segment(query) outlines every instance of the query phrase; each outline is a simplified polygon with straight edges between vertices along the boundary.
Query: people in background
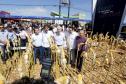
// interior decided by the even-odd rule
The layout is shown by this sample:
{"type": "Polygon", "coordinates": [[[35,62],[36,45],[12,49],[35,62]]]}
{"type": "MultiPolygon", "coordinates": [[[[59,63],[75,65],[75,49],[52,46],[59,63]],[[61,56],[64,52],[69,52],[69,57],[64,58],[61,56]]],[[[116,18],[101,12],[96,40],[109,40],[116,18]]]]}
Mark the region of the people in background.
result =
{"type": "Polygon", "coordinates": [[[41,53],[39,55],[40,63],[42,63],[42,51],[43,53],[42,48],[42,36],[39,30],[39,28],[35,28],[34,30],[34,34],[32,34],[31,39],[32,39],[32,43],[34,52],[34,62],[36,65],[37,52],[38,51],[41,53]]]}
{"type": "Polygon", "coordinates": [[[82,52],[87,51],[87,47],[85,43],[86,43],[87,39],[85,36],[85,34],[84,30],[80,30],[79,32],[79,36],[76,37],[76,43],[77,55],[76,59],[77,61],[77,65],[76,63],[78,71],[81,71],[84,58],[83,57],[82,55],[81,57],[82,52]]]}
{"type": "Polygon", "coordinates": [[[8,34],[4,29],[2,25],[0,28],[0,48],[2,52],[2,56],[1,56],[3,63],[5,63],[7,58],[6,54],[6,50],[7,40],[7,36],[8,34]]]}
{"type": "MultiPolygon", "coordinates": [[[[6,58],[6,54],[5,54],[7,42],[7,38],[9,40],[11,48],[12,46],[13,48],[13,41],[16,39],[16,35],[18,36],[21,38],[19,39],[21,40],[17,39],[17,44],[20,42],[19,46],[20,45],[22,47],[26,47],[27,42],[27,38],[31,37],[33,48],[34,55],[33,53],[34,58],[34,62],[36,65],[36,61],[38,50],[40,53],[39,57],[40,59],[40,63],[47,58],[49,58],[51,57],[50,52],[52,42],[54,41],[54,42],[58,47],[60,51],[60,61],[61,63],[63,57],[61,53],[62,49],[65,48],[65,49],[68,48],[69,58],[68,63],[72,64],[71,65],[71,66],[75,66],[76,63],[75,63],[77,59],[77,67],[80,72],[81,70],[83,61],[83,57],[81,57],[81,53],[84,51],[87,51],[87,47],[86,47],[85,43],[87,39],[87,35],[86,30],[83,31],[80,25],[78,28],[74,26],[69,25],[71,26],[64,27],[64,25],[59,25],[59,26],[56,24],[51,25],[51,27],[50,28],[48,24],[44,25],[43,23],[35,23],[34,21],[34,24],[27,22],[29,23],[22,22],[18,22],[16,23],[9,23],[5,24],[6,29],[3,29],[3,26],[0,32],[0,47],[2,50],[2,57],[4,61],[6,58]],[[80,30],[79,32],[79,36],[78,34],[77,31],[80,30]],[[43,29],[41,32],[40,29],[43,28],[43,29]],[[78,56],[75,54],[78,52],[78,56]],[[77,30],[75,31],[74,31],[75,28],[77,30]],[[33,31],[34,28],[34,33],[33,31]],[[12,26],[13,24],[13,28],[12,26]],[[27,33],[26,31],[27,29],[27,33]],[[15,36],[15,32],[16,34],[15,36]],[[78,51],[76,51],[77,49],[78,51]]],[[[11,51],[12,53],[14,52],[12,51],[11,51]]],[[[16,46],[19,47],[18,45],[16,46]]]]}
{"type": "Polygon", "coordinates": [[[10,49],[11,53],[9,54],[12,56],[14,54],[14,50],[12,49],[14,46],[14,41],[17,37],[16,38],[16,34],[13,29],[11,25],[9,25],[7,26],[8,30],[8,33],[7,38],[9,41],[11,51],[10,49]]]}
{"type": "Polygon", "coordinates": [[[71,26],[70,25],[67,37],[67,41],[68,49],[68,53],[70,54],[69,59],[69,63],[72,65],[70,66],[74,66],[76,59],[75,61],[76,53],[76,38],[78,35],[78,33],[74,31],[73,27],[71,26]]]}
{"type": "Polygon", "coordinates": [[[20,46],[22,47],[26,47],[26,44],[28,39],[28,35],[24,28],[22,28],[20,34],[19,32],[20,42],[20,46]]]}

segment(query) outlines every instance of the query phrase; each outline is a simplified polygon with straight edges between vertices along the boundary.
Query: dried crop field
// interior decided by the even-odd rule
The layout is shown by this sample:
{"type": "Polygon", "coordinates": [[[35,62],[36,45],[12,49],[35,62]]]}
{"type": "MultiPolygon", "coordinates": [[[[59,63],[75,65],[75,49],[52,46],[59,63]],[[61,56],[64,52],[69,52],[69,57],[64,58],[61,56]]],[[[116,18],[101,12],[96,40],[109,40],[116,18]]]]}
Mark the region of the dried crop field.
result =
{"type": "MultiPolygon", "coordinates": [[[[88,51],[89,52],[83,52],[81,56],[83,56],[84,61],[83,65],[82,70],[81,72],[78,72],[76,68],[72,68],[70,65],[65,62],[61,65],[60,65],[58,57],[59,54],[57,46],[54,44],[52,44],[51,48],[52,56],[51,56],[54,62],[52,66],[51,73],[51,74],[54,78],[54,81],[58,84],[126,84],[126,41],[122,40],[118,38],[112,37],[114,36],[109,37],[107,33],[104,37],[103,34],[98,34],[100,35],[96,35],[92,36],[93,35],[88,36],[87,44],[89,48],[88,51]]],[[[20,57],[18,52],[15,52],[13,57],[11,59],[7,60],[7,63],[5,64],[0,63],[0,79],[4,80],[6,83],[10,84],[14,82],[16,80],[20,79],[24,76],[28,76],[29,78],[40,79],[40,70],[42,66],[39,63],[35,64],[34,65],[33,58],[33,54],[31,46],[31,42],[29,42],[26,52],[22,52],[20,57]]],[[[62,49],[62,53],[64,56],[63,60],[64,58],[66,61],[69,55],[66,50],[62,49]]]]}

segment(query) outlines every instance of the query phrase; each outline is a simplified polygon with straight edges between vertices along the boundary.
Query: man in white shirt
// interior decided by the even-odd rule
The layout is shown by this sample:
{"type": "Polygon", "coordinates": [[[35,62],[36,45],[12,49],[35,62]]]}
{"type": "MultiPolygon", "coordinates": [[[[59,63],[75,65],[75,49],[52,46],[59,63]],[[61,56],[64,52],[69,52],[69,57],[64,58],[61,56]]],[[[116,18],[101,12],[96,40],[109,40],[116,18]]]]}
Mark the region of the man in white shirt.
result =
{"type": "Polygon", "coordinates": [[[39,28],[35,28],[35,32],[36,33],[32,34],[31,39],[32,39],[32,43],[34,52],[34,63],[36,64],[37,53],[38,49],[40,53],[39,59],[40,57],[40,63],[42,63],[42,58],[43,60],[42,53],[42,36],[40,32],[39,33],[39,28]]]}
{"type": "Polygon", "coordinates": [[[57,27],[57,31],[54,35],[54,41],[58,47],[60,51],[59,54],[59,59],[61,66],[63,63],[63,59],[65,59],[65,58],[62,53],[64,51],[62,51],[66,42],[65,43],[66,40],[65,35],[62,31],[61,33],[62,29],[61,27],[57,27]]]}
{"type": "Polygon", "coordinates": [[[78,33],[74,31],[73,27],[69,27],[69,31],[67,36],[67,40],[68,50],[70,51],[68,51],[70,54],[69,58],[69,62],[73,67],[75,62],[75,58],[76,52],[75,54],[76,50],[75,47],[76,49],[76,38],[78,35],[78,33]]]}
{"type": "Polygon", "coordinates": [[[4,31],[3,25],[0,29],[0,48],[2,51],[2,60],[4,64],[7,58],[6,53],[7,38],[8,33],[4,31]]]}
{"type": "Polygon", "coordinates": [[[53,38],[53,32],[51,31],[49,31],[49,26],[47,25],[45,25],[44,28],[41,33],[42,37],[42,49],[43,47],[42,55],[46,58],[50,58],[51,57],[50,53],[50,49],[53,38]]]}
{"type": "Polygon", "coordinates": [[[53,27],[53,31],[52,29],[53,33],[56,33],[57,29],[54,25],[53,27]]]}
{"type": "MultiPolygon", "coordinates": [[[[9,41],[10,47],[13,48],[15,46],[13,45],[15,38],[16,40],[16,34],[15,34],[11,25],[8,25],[7,29],[8,27],[8,33],[7,38],[9,41]]],[[[11,50],[10,56],[11,54],[11,57],[14,53],[14,50],[11,50]]]]}
{"type": "Polygon", "coordinates": [[[20,41],[21,45],[20,43],[21,47],[26,47],[26,44],[28,39],[28,35],[26,31],[25,31],[23,27],[20,33],[19,34],[20,39],[21,38],[20,40],[21,42],[20,41]]]}
{"type": "Polygon", "coordinates": [[[66,39],[65,40],[65,35],[62,31],[61,33],[61,28],[59,27],[58,26],[57,31],[54,35],[54,40],[57,46],[64,46],[65,41],[66,39]]]}

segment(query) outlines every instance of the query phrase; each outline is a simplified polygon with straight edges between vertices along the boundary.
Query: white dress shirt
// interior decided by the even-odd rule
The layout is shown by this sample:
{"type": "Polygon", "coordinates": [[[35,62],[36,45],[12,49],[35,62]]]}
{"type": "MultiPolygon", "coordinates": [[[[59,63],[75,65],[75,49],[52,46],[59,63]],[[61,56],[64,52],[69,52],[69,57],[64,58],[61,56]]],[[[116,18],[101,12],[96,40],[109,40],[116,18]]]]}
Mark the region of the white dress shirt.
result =
{"type": "Polygon", "coordinates": [[[75,47],[76,43],[75,42],[77,35],[78,37],[78,33],[74,32],[70,33],[68,33],[67,37],[67,41],[70,49],[75,49],[76,45],[75,47]]]}
{"type": "Polygon", "coordinates": [[[44,31],[41,32],[42,38],[42,46],[47,48],[50,47],[51,43],[50,45],[50,40],[53,35],[53,32],[49,31],[47,33],[44,31]]]}
{"type": "MultiPolygon", "coordinates": [[[[7,39],[7,37],[8,33],[4,31],[0,31],[0,40],[2,41],[6,41],[7,39]]],[[[2,43],[0,43],[0,45],[5,45],[2,43]]]]}
{"type": "Polygon", "coordinates": [[[42,36],[40,32],[38,35],[34,34],[32,34],[31,39],[32,39],[32,43],[35,47],[39,47],[42,46],[42,36]]]}
{"type": "Polygon", "coordinates": [[[56,27],[53,29],[53,33],[56,33],[57,32],[57,28],[56,27]]]}
{"type": "Polygon", "coordinates": [[[28,35],[26,32],[26,30],[25,32],[24,30],[20,32],[19,35],[21,38],[22,39],[26,39],[28,35]]]}
{"type": "Polygon", "coordinates": [[[65,34],[62,32],[61,31],[59,35],[58,36],[55,32],[54,37],[54,39],[57,45],[61,45],[64,46],[65,40],[65,34]]]}

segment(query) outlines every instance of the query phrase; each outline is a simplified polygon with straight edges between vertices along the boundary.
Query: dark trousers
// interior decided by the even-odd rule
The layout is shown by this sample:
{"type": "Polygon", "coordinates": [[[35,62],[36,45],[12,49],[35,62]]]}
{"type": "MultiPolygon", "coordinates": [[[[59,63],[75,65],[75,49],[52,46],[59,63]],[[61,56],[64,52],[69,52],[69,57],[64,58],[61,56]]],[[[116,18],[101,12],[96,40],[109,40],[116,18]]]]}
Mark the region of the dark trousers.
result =
{"type": "Polygon", "coordinates": [[[74,65],[76,60],[76,49],[71,49],[70,52],[69,63],[72,65],[74,65]]]}
{"type": "Polygon", "coordinates": [[[6,46],[4,45],[2,45],[0,46],[2,50],[2,57],[1,55],[2,61],[6,61],[7,59],[6,50],[6,46]]]}
{"type": "Polygon", "coordinates": [[[34,52],[34,62],[36,65],[36,61],[38,50],[40,52],[39,57],[40,63],[42,63],[43,57],[42,58],[43,54],[42,56],[43,48],[41,46],[39,47],[35,47],[33,48],[34,52]]]}
{"type": "Polygon", "coordinates": [[[77,67],[78,71],[81,71],[83,62],[83,55],[81,58],[81,53],[84,51],[78,51],[77,63],[77,67]]]}
{"type": "Polygon", "coordinates": [[[27,39],[20,39],[20,46],[22,47],[26,47],[27,39]]]}
{"type": "Polygon", "coordinates": [[[51,49],[48,47],[42,47],[42,52],[43,60],[46,60],[46,58],[51,58],[51,49]]]}
{"type": "MultiPolygon", "coordinates": [[[[11,52],[9,54],[11,58],[14,54],[14,50],[10,50],[11,52]]],[[[10,47],[13,48],[14,46],[12,41],[10,41],[10,47]]]]}

